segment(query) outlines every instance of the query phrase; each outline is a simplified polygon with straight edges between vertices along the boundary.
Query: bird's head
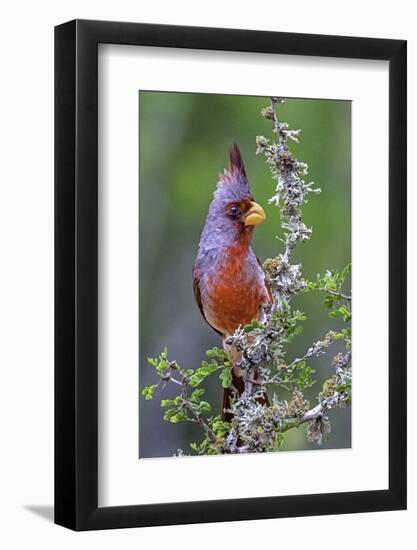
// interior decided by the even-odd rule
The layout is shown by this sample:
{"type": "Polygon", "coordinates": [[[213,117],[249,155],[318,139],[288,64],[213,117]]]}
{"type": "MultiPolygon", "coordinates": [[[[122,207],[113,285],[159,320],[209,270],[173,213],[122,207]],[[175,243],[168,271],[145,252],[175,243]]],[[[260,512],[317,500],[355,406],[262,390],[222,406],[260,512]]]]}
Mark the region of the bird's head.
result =
{"type": "Polygon", "coordinates": [[[216,190],[209,211],[206,224],[206,233],[211,233],[211,237],[222,235],[227,244],[241,237],[250,237],[254,227],[266,219],[265,213],[261,206],[254,201],[246,174],[241,154],[238,146],[234,144],[229,151],[230,165],[229,170],[225,170],[220,175],[216,190]]]}

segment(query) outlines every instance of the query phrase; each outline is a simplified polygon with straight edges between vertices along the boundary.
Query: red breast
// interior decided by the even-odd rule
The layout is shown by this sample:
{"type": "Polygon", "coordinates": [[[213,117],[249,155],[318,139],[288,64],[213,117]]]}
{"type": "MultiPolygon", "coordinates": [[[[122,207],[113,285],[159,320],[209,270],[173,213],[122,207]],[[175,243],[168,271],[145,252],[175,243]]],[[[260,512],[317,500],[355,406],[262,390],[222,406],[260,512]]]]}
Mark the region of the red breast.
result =
{"type": "Polygon", "coordinates": [[[225,255],[225,260],[217,266],[216,276],[205,280],[205,289],[203,306],[205,318],[212,326],[224,335],[232,334],[239,325],[244,325],[259,317],[261,313],[261,304],[270,300],[263,278],[259,276],[260,267],[252,265],[248,257],[248,249],[243,243],[230,248],[225,255]]]}

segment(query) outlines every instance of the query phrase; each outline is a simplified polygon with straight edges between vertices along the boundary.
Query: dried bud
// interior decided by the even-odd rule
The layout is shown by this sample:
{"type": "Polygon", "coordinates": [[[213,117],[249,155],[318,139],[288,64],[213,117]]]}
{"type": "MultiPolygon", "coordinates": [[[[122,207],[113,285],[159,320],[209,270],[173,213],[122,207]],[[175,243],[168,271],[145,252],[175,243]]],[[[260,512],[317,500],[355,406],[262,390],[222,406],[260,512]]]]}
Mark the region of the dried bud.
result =
{"type": "Polygon", "coordinates": [[[258,154],[265,151],[265,150],[268,146],[269,142],[268,139],[263,136],[256,136],[256,144],[257,148],[256,153],[258,154]]]}
{"type": "Polygon", "coordinates": [[[323,383],[322,389],[322,393],[323,397],[327,398],[333,396],[336,391],[336,379],[335,375],[333,375],[323,383]]]}
{"type": "Polygon", "coordinates": [[[262,266],[263,270],[268,278],[271,279],[276,278],[278,269],[281,262],[281,258],[280,257],[276,257],[274,258],[270,258],[266,259],[262,266]]]}
{"type": "Polygon", "coordinates": [[[292,400],[287,404],[287,413],[290,418],[294,418],[295,417],[300,418],[310,409],[310,404],[308,400],[304,399],[303,393],[299,391],[294,391],[292,400]]]}
{"type": "Polygon", "coordinates": [[[285,104],[286,102],[286,100],[284,98],[280,97],[271,97],[271,100],[275,103],[285,104]]]}
{"type": "Polygon", "coordinates": [[[310,442],[315,442],[320,445],[327,439],[331,431],[331,425],[328,417],[322,416],[310,422],[307,431],[307,437],[310,442]]]}
{"type": "Polygon", "coordinates": [[[264,118],[272,120],[276,119],[275,118],[275,114],[273,109],[270,105],[269,107],[264,108],[261,110],[261,114],[264,118]]]}

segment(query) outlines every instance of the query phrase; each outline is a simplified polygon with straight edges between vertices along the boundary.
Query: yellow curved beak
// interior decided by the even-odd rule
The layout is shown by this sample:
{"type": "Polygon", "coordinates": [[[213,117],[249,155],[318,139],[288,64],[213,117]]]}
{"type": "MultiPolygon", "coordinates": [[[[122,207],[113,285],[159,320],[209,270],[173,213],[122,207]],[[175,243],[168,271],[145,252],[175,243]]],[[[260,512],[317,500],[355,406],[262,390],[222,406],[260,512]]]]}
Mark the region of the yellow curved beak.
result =
{"type": "Polygon", "coordinates": [[[255,202],[252,202],[250,208],[245,216],[245,224],[246,226],[250,225],[254,226],[262,223],[266,218],[265,212],[261,206],[255,202]]]}

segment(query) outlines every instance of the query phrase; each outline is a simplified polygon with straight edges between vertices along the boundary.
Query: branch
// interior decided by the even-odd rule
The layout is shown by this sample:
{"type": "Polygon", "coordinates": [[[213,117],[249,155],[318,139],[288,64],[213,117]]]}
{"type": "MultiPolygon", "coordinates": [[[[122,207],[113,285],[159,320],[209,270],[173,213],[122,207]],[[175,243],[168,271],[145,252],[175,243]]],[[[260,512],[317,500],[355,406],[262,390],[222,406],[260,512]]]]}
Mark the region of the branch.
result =
{"type": "Polygon", "coordinates": [[[217,438],[214,432],[206,422],[202,416],[194,410],[191,403],[188,399],[187,389],[189,384],[183,384],[183,388],[182,392],[185,406],[186,406],[188,411],[195,417],[195,421],[199,424],[208,435],[213,442],[217,442],[217,438]]]}
{"type": "Polygon", "coordinates": [[[288,419],[297,421],[293,423],[290,422],[282,427],[279,431],[284,432],[305,423],[322,418],[327,410],[339,406],[347,401],[347,397],[345,393],[341,392],[335,392],[332,396],[308,411],[300,418],[288,419]]]}
{"type": "MultiPolygon", "coordinates": [[[[322,340],[318,340],[311,346],[307,350],[304,355],[299,358],[295,358],[288,366],[287,364],[286,370],[290,370],[298,364],[312,357],[315,357],[326,354],[325,350],[333,343],[335,332],[329,331],[322,340]]],[[[267,384],[272,384],[277,383],[280,379],[280,374],[279,372],[267,381],[267,384]]]]}
{"type": "MultiPolygon", "coordinates": [[[[317,406],[305,412],[301,417],[286,419],[284,425],[278,429],[279,431],[284,432],[305,423],[310,423],[314,421],[322,420],[327,410],[337,407],[343,407],[349,400],[349,394],[343,391],[335,391],[332,395],[321,400],[317,406]]],[[[334,366],[336,370],[336,378],[345,379],[347,372],[350,377],[350,371],[344,370],[347,369],[351,360],[351,351],[347,350],[345,354],[336,356],[334,361],[334,366]]],[[[317,426],[319,435],[317,438],[317,432],[315,433],[316,437],[314,438],[322,440],[324,435],[320,430],[320,426],[317,426]]]]}
{"type": "Polygon", "coordinates": [[[325,292],[326,292],[336,297],[347,301],[351,301],[352,300],[351,296],[345,294],[339,291],[336,291],[328,288],[320,287],[312,290],[315,290],[325,292]]]}
{"type": "Polygon", "coordinates": [[[292,253],[298,241],[304,241],[310,238],[312,232],[302,221],[301,207],[307,200],[308,193],[319,193],[321,189],[313,189],[313,182],[307,183],[302,179],[308,172],[308,165],[295,159],[287,145],[287,139],[291,139],[297,142],[300,130],[290,130],[288,124],[279,121],[276,111],[276,103],[285,103],[284,99],[272,97],[270,106],[262,111],[262,116],[273,121],[274,131],[278,138],[278,144],[272,143],[263,136],[257,136],[257,153],[264,155],[276,185],[275,194],[268,200],[280,209],[281,217],[281,226],[285,233],[285,248],[284,253],[280,255],[274,273],[270,274],[269,280],[271,284],[275,303],[272,307],[272,311],[281,307],[282,301],[288,299],[294,294],[305,288],[305,284],[301,277],[301,266],[290,264],[292,253]]]}

